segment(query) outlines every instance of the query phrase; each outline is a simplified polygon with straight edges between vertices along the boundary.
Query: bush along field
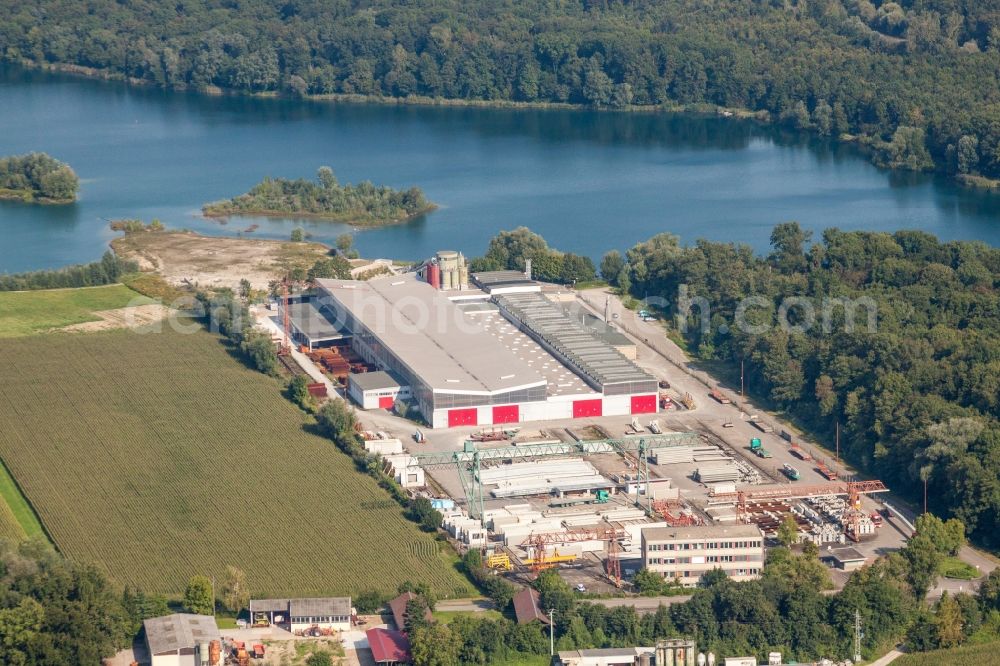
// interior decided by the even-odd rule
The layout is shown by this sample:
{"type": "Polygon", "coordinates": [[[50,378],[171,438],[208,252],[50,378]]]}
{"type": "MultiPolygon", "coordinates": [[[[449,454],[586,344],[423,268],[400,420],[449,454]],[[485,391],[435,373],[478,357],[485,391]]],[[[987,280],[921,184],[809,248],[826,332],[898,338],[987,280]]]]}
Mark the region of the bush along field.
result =
{"type": "Polygon", "coordinates": [[[32,504],[59,550],[73,559],[94,562],[119,582],[153,592],[178,595],[193,574],[222,577],[229,564],[245,570],[252,594],[305,596],[355,594],[363,590],[394,591],[406,579],[426,581],[440,597],[467,595],[473,591],[432,535],[421,531],[369,476],[358,472],[353,461],[319,433],[313,421],[283,397],[275,383],[232,358],[243,354],[208,332],[138,335],[124,330],[69,336],[38,336],[10,339],[0,360],[0,421],[0,455],[32,504]]]}

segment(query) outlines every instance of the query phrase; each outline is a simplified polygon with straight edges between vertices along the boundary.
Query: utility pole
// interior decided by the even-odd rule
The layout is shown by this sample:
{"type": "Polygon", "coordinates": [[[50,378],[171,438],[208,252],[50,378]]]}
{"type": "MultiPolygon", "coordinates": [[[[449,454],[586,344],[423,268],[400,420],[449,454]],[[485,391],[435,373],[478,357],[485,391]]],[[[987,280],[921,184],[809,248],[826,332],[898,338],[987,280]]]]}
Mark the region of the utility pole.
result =
{"type": "Polygon", "coordinates": [[[855,663],[859,663],[862,659],[861,652],[861,622],[859,609],[855,611],[854,641],[855,650],[854,659],[855,663]]]}
{"type": "Polygon", "coordinates": [[[554,656],[554,609],[550,609],[548,614],[550,622],[549,621],[550,629],[550,656],[554,656]]]}
{"type": "Polygon", "coordinates": [[[740,405],[741,419],[745,409],[745,396],[744,373],[744,365],[745,359],[741,358],[741,367],[740,378],[741,382],[740,395],[740,405]]]}
{"type": "Polygon", "coordinates": [[[213,618],[216,614],[216,606],[215,583],[215,577],[213,574],[212,579],[212,596],[213,614],[213,618]]]}
{"type": "Polygon", "coordinates": [[[923,479],[924,492],[923,493],[923,513],[926,514],[928,510],[928,476],[923,479]]]}

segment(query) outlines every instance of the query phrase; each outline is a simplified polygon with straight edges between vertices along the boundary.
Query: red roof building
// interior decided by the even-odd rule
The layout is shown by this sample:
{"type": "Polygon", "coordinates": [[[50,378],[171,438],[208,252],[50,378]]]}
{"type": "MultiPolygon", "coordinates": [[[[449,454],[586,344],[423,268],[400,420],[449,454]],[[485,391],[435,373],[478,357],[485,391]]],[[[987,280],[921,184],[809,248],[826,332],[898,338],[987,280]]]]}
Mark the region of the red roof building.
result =
{"type": "Polygon", "coordinates": [[[518,624],[527,624],[533,621],[538,621],[547,626],[550,621],[548,616],[542,611],[539,605],[540,601],[540,595],[536,590],[530,587],[526,587],[516,594],[512,598],[516,617],[518,624]]]}
{"type": "Polygon", "coordinates": [[[409,664],[411,660],[410,647],[408,639],[402,632],[380,628],[374,628],[366,631],[366,636],[376,664],[409,664]]]}

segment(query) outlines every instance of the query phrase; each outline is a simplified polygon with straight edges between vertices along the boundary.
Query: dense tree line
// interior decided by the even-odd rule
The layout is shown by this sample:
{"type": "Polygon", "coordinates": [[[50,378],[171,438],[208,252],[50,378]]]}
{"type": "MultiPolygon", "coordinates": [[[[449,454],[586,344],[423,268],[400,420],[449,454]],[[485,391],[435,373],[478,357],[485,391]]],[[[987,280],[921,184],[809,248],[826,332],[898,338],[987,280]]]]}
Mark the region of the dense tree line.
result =
{"type": "Polygon", "coordinates": [[[276,347],[269,334],[253,325],[253,320],[245,300],[238,299],[228,288],[214,292],[197,292],[196,297],[197,305],[194,313],[204,318],[210,330],[224,336],[234,348],[238,349],[251,366],[265,374],[277,375],[279,362],[276,347]]]}
{"type": "Polygon", "coordinates": [[[132,261],[122,259],[110,251],[106,251],[100,261],[87,264],[70,266],[56,270],[45,270],[14,274],[0,274],[0,291],[11,291],[85,287],[111,284],[119,282],[122,276],[139,271],[138,264],[132,261]]]}
{"type": "Polygon", "coordinates": [[[560,252],[549,247],[543,238],[525,227],[520,227],[512,231],[502,231],[490,241],[485,256],[471,259],[469,267],[471,272],[505,270],[526,271],[526,259],[532,261],[532,276],[536,279],[550,282],[573,283],[595,279],[596,272],[593,262],[589,257],[560,252]]]}
{"type": "Polygon", "coordinates": [[[343,221],[361,225],[374,225],[401,221],[432,209],[433,205],[427,201],[422,191],[417,186],[401,192],[385,186],[376,186],[366,181],[356,185],[341,185],[330,167],[321,167],[317,173],[317,182],[302,179],[266,178],[245,194],[223,201],[207,204],[202,208],[205,215],[216,216],[245,214],[290,215],[306,215],[343,221]]]}
{"type": "Polygon", "coordinates": [[[976,540],[992,548],[1000,547],[1000,288],[1000,250],[978,242],[942,242],[923,232],[900,231],[893,234],[828,230],[809,248],[809,235],[793,222],[777,226],[770,237],[773,250],[766,258],[741,245],[701,241],[683,248],[671,234],[661,234],[628,250],[618,283],[638,295],[662,296],[695,355],[737,365],[743,360],[748,389],[795,415],[809,428],[832,439],[837,422],[841,426],[841,450],[861,468],[919,500],[926,479],[933,511],[962,519],[976,540]],[[696,301],[685,314],[684,298],[696,301]],[[845,308],[832,299],[848,299],[845,308]]]}
{"type": "Polygon", "coordinates": [[[79,186],[79,180],[72,168],[44,153],[31,153],[25,155],[0,158],[0,198],[16,198],[28,201],[41,201],[55,203],[68,203],[75,200],[79,186]]]}
{"type": "Polygon", "coordinates": [[[52,664],[98,664],[104,658],[129,645],[140,629],[142,620],[169,612],[164,598],[130,590],[121,591],[112,586],[102,573],[90,566],[66,561],[43,540],[30,540],[17,545],[0,540],[0,663],[16,666],[48,666],[52,664]]]}
{"type": "Polygon", "coordinates": [[[955,174],[1000,175],[1000,83],[996,74],[1000,49],[1000,9],[995,0],[814,0],[810,2],[665,0],[582,0],[555,4],[542,0],[373,0],[361,3],[344,0],[252,0],[236,3],[219,0],[197,0],[169,5],[93,0],[82,13],[74,0],[0,0],[0,56],[9,60],[84,66],[166,87],[215,88],[299,95],[341,94],[583,104],[608,108],[709,105],[748,108],[787,126],[835,136],[850,132],[871,145],[878,162],[901,168],[937,168],[955,174]]]}
{"type": "MultiPolygon", "coordinates": [[[[870,657],[905,639],[912,649],[923,650],[960,644],[974,635],[987,640],[994,634],[979,632],[985,623],[994,628],[1000,620],[1000,571],[990,576],[978,598],[968,594],[946,595],[933,606],[922,601],[929,587],[935,584],[942,557],[957,551],[965,541],[962,526],[958,521],[943,522],[929,513],[917,522],[918,533],[906,548],[852,574],[844,588],[834,596],[823,593],[832,586],[826,566],[818,560],[819,549],[809,541],[799,553],[784,547],[770,548],[761,580],[736,583],[719,570],[709,573],[689,601],[660,607],[655,613],[639,616],[632,606],[609,608],[579,598],[555,570],[543,571],[531,585],[540,593],[540,608],[554,610],[556,650],[655,645],[657,640],[681,637],[694,638],[699,650],[722,656],[754,655],[763,661],[769,651],[781,651],[786,661],[812,662],[822,658],[843,659],[853,654],[855,613],[859,613],[863,631],[862,653],[870,657]]],[[[548,628],[536,623],[521,627],[505,619],[466,618],[443,625],[421,623],[411,635],[416,666],[436,664],[484,664],[516,658],[519,653],[547,654],[548,628]]],[[[477,553],[465,558],[474,565],[477,553]]]]}

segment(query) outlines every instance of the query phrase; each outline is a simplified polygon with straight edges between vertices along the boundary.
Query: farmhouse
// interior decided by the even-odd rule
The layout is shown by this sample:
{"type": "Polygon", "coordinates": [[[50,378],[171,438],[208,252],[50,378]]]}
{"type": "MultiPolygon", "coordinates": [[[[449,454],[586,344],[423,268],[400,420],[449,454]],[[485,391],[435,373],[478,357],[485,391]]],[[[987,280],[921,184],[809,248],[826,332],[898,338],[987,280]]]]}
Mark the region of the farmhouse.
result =
{"type": "Polygon", "coordinates": [[[210,666],[222,666],[220,634],[215,619],[211,616],[188,614],[173,614],[149,619],[143,622],[146,644],[150,657],[152,666],[200,666],[206,662],[210,666]]]}
{"type": "MultiPolygon", "coordinates": [[[[392,599],[389,603],[390,610],[393,616],[394,623],[399,631],[404,631],[407,612],[407,604],[418,597],[412,592],[407,591],[392,599]]],[[[430,610],[425,608],[424,616],[427,621],[433,620],[430,610]]]]}
{"type": "Polygon", "coordinates": [[[518,624],[528,624],[532,622],[538,622],[545,625],[550,624],[550,618],[540,609],[540,595],[536,590],[530,587],[525,587],[512,598],[516,619],[518,624]]]}
{"type": "Polygon", "coordinates": [[[352,610],[350,597],[335,597],[331,598],[287,599],[263,599],[250,601],[251,625],[265,624],[276,625],[292,632],[306,631],[314,628],[341,631],[350,631],[352,610]]]}

